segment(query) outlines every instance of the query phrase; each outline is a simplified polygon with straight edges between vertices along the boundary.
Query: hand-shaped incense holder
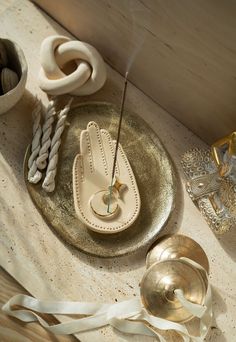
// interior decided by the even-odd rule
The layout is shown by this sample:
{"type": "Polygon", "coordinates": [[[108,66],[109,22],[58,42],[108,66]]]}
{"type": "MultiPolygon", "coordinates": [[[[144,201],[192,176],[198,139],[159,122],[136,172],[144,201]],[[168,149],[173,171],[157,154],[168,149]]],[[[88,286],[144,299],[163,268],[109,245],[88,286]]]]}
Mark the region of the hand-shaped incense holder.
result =
{"type": "Polygon", "coordinates": [[[104,85],[106,78],[106,71],[105,64],[101,56],[95,48],[88,44],[78,41],[72,41],[68,38],[63,36],[49,36],[42,42],[40,53],[40,58],[41,68],[39,74],[39,85],[42,90],[51,95],[56,95],[69,94],[77,96],[89,95],[96,92],[104,85]],[[66,73],[62,70],[68,65],[72,65],[72,69],[66,73]]]}
{"type": "Polygon", "coordinates": [[[188,180],[186,184],[186,188],[191,198],[195,203],[205,218],[209,226],[217,233],[221,234],[226,232],[232,227],[236,225],[236,140],[236,133],[232,133],[232,134],[221,139],[212,145],[212,150],[204,150],[194,149],[185,153],[182,159],[182,163],[185,174],[188,180]]]}
{"type": "Polygon", "coordinates": [[[138,216],[141,203],[138,189],[135,178],[128,160],[120,144],[119,147],[115,175],[115,179],[111,187],[112,169],[113,165],[115,145],[108,131],[99,128],[95,122],[89,122],[86,130],[81,132],[80,141],[80,154],[77,155],[74,161],[73,172],[73,189],[75,210],[79,218],[86,226],[94,231],[101,233],[110,234],[119,232],[131,226],[138,216]]]}

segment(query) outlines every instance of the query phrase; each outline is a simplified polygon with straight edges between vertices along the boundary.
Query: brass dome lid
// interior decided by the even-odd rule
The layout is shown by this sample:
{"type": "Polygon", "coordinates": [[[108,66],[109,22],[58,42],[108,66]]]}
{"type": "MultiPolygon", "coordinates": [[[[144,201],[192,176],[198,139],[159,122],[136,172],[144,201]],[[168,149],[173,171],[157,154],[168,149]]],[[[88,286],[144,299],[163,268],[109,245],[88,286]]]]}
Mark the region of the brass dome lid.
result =
{"type": "Polygon", "coordinates": [[[144,275],[140,285],[140,292],[143,305],[150,314],[158,317],[180,323],[186,322],[193,318],[193,315],[185,309],[175,295],[174,290],[177,289],[181,289],[186,299],[194,303],[203,304],[206,295],[207,287],[207,279],[205,274],[184,260],[180,259],[171,259],[155,263],[148,269],[144,275]]]}
{"type": "Polygon", "coordinates": [[[177,234],[170,236],[171,235],[165,236],[156,241],[154,245],[150,249],[146,257],[146,267],[148,268],[156,262],[171,259],[176,259],[184,257],[191,259],[199,264],[209,273],[209,263],[206,254],[202,248],[197,242],[190,238],[186,236],[177,234]]]}

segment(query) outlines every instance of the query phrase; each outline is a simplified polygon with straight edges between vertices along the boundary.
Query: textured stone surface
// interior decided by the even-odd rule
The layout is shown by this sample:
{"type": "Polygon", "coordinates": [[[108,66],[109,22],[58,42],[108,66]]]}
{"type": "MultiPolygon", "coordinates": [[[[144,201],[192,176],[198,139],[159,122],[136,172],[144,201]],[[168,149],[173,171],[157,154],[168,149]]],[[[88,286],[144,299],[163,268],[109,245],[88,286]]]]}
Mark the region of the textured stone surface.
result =
{"type": "MultiPolygon", "coordinates": [[[[106,302],[113,302],[139,296],[139,283],[145,268],[144,252],[140,251],[133,256],[106,260],[88,256],[70,247],[61,240],[49,228],[35,208],[26,190],[23,174],[23,161],[25,150],[31,139],[31,121],[30,117],[33,104],[33,96],[38,95],[46,105],[47,97],[38,89],[37,78],[39,67],[39,49],[41,41],[48,35],[57,33],[67,34],[61,27],[27,1],[21,0],[16,2],[0,15],[1,24],[0,36],[15,39],[24,51],[29,67],[29,75],[24,96],[17,107],[0,117],[0,264],[12,275],[33,295],[39,298],[67,299],[106,302]]],[[[180,162],[181,155],[188,149],[196,146],[200,148],[205,146],[203,142],[136,88],[129,83],[127,96],[126,109],[143,117],[157,133],[173,160],[179,175],[179,189],[175,212],[163,233],[178,231],[195,239],[206,250],[210,263],[210,279],[213,286],[213,305],[215,316],[209,341],[220,342],[233,341],[236,335],[235,322],[235,290],[236,230],[232,231],[226,235],[217,238],[206,224],[183,188],[183,175],[180,162]]],[[[78,102],[93,100],[108,101],[119,105],[123,83],[122,77],[108,66],[108,81],[102,90],[90,97],[78,98],[78,102]]],[[[85,333],[80,335],[82,341],[102,340],[109,341],[153,341],[149,338],[128,336],[115,333],[108,327],[97,332],[85,333]]],[[[5,292],[4,301],[16,291],[9,287],[5,287],[1,283],[1,292],[5,292]]],[[[0,337],[4,332],[3,325],[0,325],[0,337]]],[[[40,337],[35,336],[34,341],[39,341],[40,337]]],[[[29,327],[25,326],[26,333],[29,327]]]]}

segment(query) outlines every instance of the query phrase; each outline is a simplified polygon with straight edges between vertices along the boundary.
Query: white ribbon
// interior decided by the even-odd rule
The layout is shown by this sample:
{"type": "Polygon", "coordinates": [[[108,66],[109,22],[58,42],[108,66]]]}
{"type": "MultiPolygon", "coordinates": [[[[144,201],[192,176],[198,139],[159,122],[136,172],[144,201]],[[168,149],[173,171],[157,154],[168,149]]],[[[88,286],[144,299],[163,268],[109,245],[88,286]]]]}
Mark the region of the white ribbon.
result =
{"type": "Polygon", "coordinates": [[[193,303],[187,300],[184,296],[184,294],[182,290],[180,289],[176,289],[174,292],[177,298],[186,310],[191,313],[195,316],[199,318],[201,318],[205,312],[206,310],[206,306],[204,305],[198,305],[200,304],[193,303]]]}
{"type": "MultiPolygon", "coordinates": [[[[7,314],[25,322],[30,322],[37,321],[47,330],[55,334],[72,334],[91,330],[110,325],[122,332],[131,334],[135,334],[158,337],[161,342],[167,341],[155,328],[162,330],[174,330],[182,337],[184,342],[192,341],[197,342],[203,341],[207,334],[211,324],[212,312],[211,289],[208,281],[208,286],[204,303],[201,305],[188,301],[183,295],[182,290],[174,290],[178,299],[185,308],[196,317],[200,318],[199,336],[192,336],[185,325],[177,323],[153,316],[148,313],[138,298],[113,304],[104,304],[84,302],[54,301],[41,301],[29,296],[20,294],[13,297],[1,308],[7,314]],[[76,314],[88,316],[82,318],[72,319],[68,322],[50,325],[35,312],[42,313],[64,315],[76,314]],[[15,305],[23,307],[25,309],[15,309],[15,305]]],[[[207,274],[203,268],[195,262],[186,258],[181,258],[193,266],[207,274]]]]}

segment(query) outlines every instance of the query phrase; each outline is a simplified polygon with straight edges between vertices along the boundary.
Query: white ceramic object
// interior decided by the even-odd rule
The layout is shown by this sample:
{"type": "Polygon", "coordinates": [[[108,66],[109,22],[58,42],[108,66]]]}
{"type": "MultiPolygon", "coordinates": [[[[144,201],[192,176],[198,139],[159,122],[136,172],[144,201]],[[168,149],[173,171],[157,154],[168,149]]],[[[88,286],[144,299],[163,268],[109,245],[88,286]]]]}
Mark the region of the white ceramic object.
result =
{"type": "Polygon", "coordinates": [[[95,122],[89,122],[86,130],[81,132],[80,141],[80,152],[75,159],[73,169],[73,189],[75,210],[80,220],[89,228],[94,231],[105,234],[111,234],[119,232],[130,227],[137,218],[139,214],[141,203],[138,189],[134,175],[128,160],[121,146],[119,146],[116,168],[116,181],[110,198],[110,187],[114,156],[115,144],[108,131],[99,128],[95,122]],[[108,203],[111,198],[109,210],[108,212],[108,203]]]}
{"type": "Polygon", "coordinates": [[[28,69],[24,54],[20,47],[15,43],[7,39],[1,39],[0,42],[6,48],[8,63],[7,65],[16,72],[19,78],[19,81],[15,87],[11,90],[0,96],[0,114],[4,113],[11,109],[20,99],[24,93],[27,76],[27,71],[28,69]]]}
{"type": "Polygon", "coordinates": [[[40,55],[41,68],[39,74],[39,85],[42,90],[51,95],[60,95],[64,94],[79,95],[79,96],[92,94],[100,89],[104,85],[106,78],[106,71],[105,64],[101,56],[95,48],[88,44],[78,41],[72,41],[68,38],[63,36],[50,36],[44,40],[41,46],[40,55]],[[77,66],[70,74],[65,74],[62,70],[65,65],[70,62],[74,62],[77,66]]]}

